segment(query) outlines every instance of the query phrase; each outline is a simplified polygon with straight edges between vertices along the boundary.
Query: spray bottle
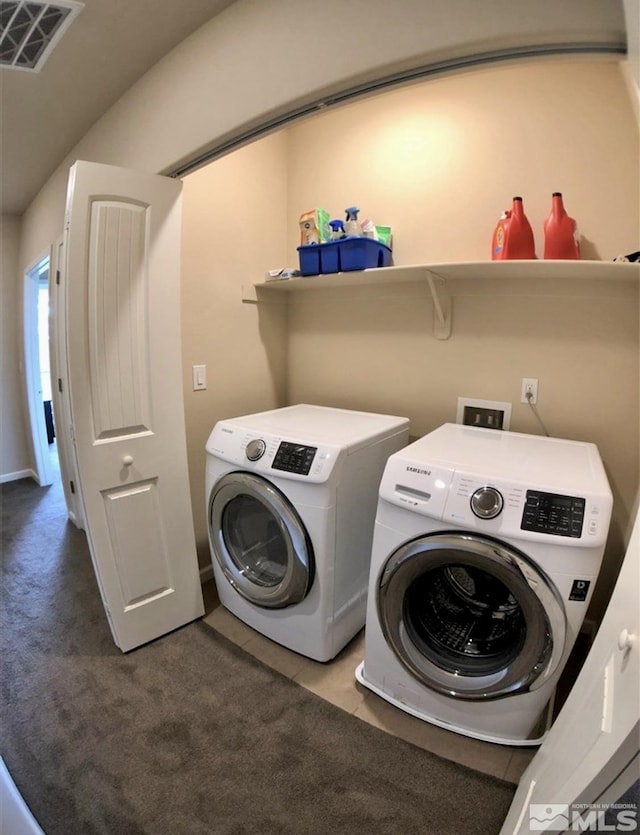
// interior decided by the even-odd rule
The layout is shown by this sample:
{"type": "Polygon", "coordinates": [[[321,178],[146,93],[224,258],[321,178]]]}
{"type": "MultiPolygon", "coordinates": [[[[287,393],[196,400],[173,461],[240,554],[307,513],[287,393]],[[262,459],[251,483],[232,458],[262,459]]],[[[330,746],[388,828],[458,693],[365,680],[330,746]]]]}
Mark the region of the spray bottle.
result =
{"type": "Polygon", "coordinates": [[[361,236],[362,232],[361,226],[358,220],[359,207],[353,206],[345,209],[346,215],[346,219],[344,223],[344,230],[347,236],[361,236]]]}

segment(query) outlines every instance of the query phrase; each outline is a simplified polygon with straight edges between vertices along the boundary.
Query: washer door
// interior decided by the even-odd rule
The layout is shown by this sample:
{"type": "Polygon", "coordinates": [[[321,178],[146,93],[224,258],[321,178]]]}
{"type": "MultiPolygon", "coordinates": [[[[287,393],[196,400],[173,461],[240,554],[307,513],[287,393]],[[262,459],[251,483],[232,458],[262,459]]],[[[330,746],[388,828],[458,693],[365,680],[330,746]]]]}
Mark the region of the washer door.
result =
{"type": "Polygon", "coordinates": [[[380,576],[377,595],[378,616],[386,640],[400,661],[419,682],[433,690],[451,697],[470,700],[487,700],[535,689],[547,680],[558,666],[565,645],[566,620],[561,600],[546,576],[521,553],[496,541],[472,535],[445,532],[419,538],[403,545],[389,557],[380,576]]]}
{"type": "Polygon", "coordinates": [[[283,494],[266,479],[244,472],[233,472],[225,475],[213,486],[209,502],[209,534],[213,553],[226,578],[238,593],[252,603],[265,608],[283,608],[298,603],[304,599],[312,585],[314,574],[314,560],[310,539],[296,510],[283,494]]]}

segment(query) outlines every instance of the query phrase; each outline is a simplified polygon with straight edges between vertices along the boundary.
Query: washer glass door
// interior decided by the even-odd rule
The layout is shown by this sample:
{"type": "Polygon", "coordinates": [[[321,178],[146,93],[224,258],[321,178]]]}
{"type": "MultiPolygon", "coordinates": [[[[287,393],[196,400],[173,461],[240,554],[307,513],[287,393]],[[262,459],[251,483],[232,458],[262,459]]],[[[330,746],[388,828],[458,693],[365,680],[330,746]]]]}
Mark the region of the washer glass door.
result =
{"type": "Polygon", "coordinates": [[[214,485],[209,502],[209,533],[212,551],[227,580],[241,595],[254,604],[267,608],[282,608],[299,602],[305,598],[312,584],[314,575],[314,561],[311,543],[303,523],[292,504],[270,481],[252,474],[240,471],[226,474],[214,485]]]}
{"type": "Polygon", "coordinates": [[[398,658],[414,677],[429,688],[452,697],[473,700],[497,698],[540,686],[557,668],[565,646],[566,620],[561,600],[546,576],[521,553],[497,541],[469,534],[443,533],[421,537],[400,547],[387,560],[379,581],[377,603],[380,622],[386,640],[398,658]]]}

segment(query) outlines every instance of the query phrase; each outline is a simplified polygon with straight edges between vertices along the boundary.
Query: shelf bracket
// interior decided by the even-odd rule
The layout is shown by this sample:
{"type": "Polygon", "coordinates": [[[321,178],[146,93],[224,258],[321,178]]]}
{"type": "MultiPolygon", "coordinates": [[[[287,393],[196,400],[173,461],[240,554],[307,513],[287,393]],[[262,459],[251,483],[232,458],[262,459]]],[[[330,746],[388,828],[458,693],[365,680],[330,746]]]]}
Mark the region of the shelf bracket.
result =
{"type": "Polygon", "coordinates": [[[241,302],[247,304],[259,304],[265,302],[284,305],[289,304],[288,293],[277,293],[267,286],[257,285],[247,285],[243,284],[241,290],[241,302]]]}
{"type": "Polygon", "coordinates": [[[426,276],[434,307],[434,320],[433,329],[434,337],[441,340],[448,339],[451,334],[452,304],[450,296],[445,279],[427,269],[426,276]]]}
{"type": "Polygon", "coordinates": [[[244,303],[257,304],[259,300],[258,297],[257,288],[253,285],[248,285],[242,284],[242,302],[244,303]]]}

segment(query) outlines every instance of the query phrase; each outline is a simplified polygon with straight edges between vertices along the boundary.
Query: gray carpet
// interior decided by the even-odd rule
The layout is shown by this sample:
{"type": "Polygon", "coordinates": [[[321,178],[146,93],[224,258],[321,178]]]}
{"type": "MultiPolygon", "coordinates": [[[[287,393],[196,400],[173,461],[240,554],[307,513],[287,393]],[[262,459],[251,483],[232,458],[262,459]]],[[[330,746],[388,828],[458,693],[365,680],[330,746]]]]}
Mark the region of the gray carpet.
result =
{"type": "Polygon", "coordinates": [[[47,835],[139,835],[195,835],[215,833],[333,833],[490,835],[498,833],[514,793],[514,786],[441,759],[354,718],[261,664],[199,621],[124,656],[112,643],[83,534],[66,521],[60,485],[41,489],[27,479],[2,486],[2,687],[0,709],[1,753],[21,793],[47,835]]]}

